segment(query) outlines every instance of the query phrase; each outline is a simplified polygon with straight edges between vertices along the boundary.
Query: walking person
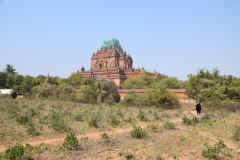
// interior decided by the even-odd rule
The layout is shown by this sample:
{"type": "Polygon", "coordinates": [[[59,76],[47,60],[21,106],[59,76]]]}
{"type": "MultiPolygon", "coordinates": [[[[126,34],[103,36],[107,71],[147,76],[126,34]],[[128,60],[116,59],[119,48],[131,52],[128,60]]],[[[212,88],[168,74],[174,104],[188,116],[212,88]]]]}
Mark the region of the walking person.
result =
{"type": "Polygon", "coordinates": [[[199,100],[196,102],[196,105],[197,115],[201,115],[201,104],[199,100]]]}

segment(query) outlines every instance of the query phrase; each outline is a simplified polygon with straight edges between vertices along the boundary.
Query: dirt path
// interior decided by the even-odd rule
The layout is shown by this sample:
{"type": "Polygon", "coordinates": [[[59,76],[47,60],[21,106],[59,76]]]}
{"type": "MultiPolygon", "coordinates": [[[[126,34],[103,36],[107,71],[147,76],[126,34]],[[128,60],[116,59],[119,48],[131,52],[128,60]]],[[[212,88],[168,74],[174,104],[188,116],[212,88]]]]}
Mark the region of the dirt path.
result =
{"type": "MultiPolygon", "coordinates": [[[[132,127],[128,127],[130,128],[114,128],[113,130],[109,131],[104,131],[84,134],[75,135],[79,139],[81,139],[81,137],[87,137],[93,139],[99,139],[103,133],[112,134],[110,133],[118,134],[122,134],[126,132],[130,132],[132,129],[132,127]]],[[[36,146],[42,144],[40,143],[48,144],[52,144],[50,145],[57,144],[62,144],[64,140],[65,137],[61,138],[54,138],[42,140],[38,141],[39,140],[31,141],[24,141],[20,143],[25,144],[29,144],[33,146],[36,146]]],[[[8,145],[1,145],[0,143],[0,153],[5,151],[8,147],[8,145]]],[[[146,127],[147,125],[147,123],[143,124],[145,123],[138,122],[140,123],[135,124],[142,127],[146,127]]]]}

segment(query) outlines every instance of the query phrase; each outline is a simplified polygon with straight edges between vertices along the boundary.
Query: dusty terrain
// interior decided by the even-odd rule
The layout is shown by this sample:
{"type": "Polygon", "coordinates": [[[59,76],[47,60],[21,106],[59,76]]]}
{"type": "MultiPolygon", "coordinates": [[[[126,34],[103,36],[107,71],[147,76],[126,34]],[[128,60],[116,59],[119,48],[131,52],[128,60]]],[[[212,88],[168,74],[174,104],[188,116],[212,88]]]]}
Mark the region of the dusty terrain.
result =
{"type": "MultiPolygon", "coordinates": [[[[202,150],[206,148],[204,144],[214,145],[219,139],[222,139],[229,149],[229,158],[227,155],[225,159],[240,159],[240,143],[233,140],[232,137],[232,130],[239,121],[239,113],[224,113],[219,112],[215,113],[215,118],[211,123],[202,124],[198,124],[191,126],[184,125],[182,122],[183,116],[192,117],[197,116],[200,119],[209,110],[203,106],[203,111],[201,116],[196,115],[195,104],[192,100],[187,103],[183,103],[181,109],[169,110],[163,110],[159,111],[155,108],[141,108],[150,114],[155,111],[159,112],[160,118],[159,120],[154,120],[150,117],[148,121],[135,121],[131,123],[121,123],[115,127],[107,126],[107,124],[103,123],[100,128],[92,128],[86,127],[87,125],[83,123],[72,124],[71,127],[76,132],[76,136],[79,141],[79,149],[70,151],[63,148],[62,144],[67,133],[63,133],[49,132],[49,134],[42,133],[38,136],[23,136],[23,138],[14,139],[1,139],[0,150],[3,154],[8,147],[15,145],[17,141],[22,144],[29,144],[33,146],[39,146],[39,150],[35,153],[27,154],[35,159],[126,159],[127,155],[131,155],[136,159],[205,159],[202,155],[202,150]],[[148,139],[138,139],[130,137],[130,131],[133,130],[133,125],[139,126],[145,129],[152,124],[160,126],[159,131],[155,132],[148,131],[148,139]],[[164,124],[169,121],[176,125],[176,129],[172,130],[164,129],[164,124]],[[103,133],[109,134],[110,139],[107,143],[102,137],[103,133]],[[78,125],[83,125],[84,130],[78,125]]],[[[133,117],[135,112],[139,110],[133,107],[133,117]]],[[[18,130],[18,127],[14,126],[12,130],[18,130]]],[[[123,107],[121,111],[127,110],[123,107]]],[[[48,132],[47,127],[45,132],[48,132]]],[[[19,132],[25,132],[20,130],[19,132]]]]}

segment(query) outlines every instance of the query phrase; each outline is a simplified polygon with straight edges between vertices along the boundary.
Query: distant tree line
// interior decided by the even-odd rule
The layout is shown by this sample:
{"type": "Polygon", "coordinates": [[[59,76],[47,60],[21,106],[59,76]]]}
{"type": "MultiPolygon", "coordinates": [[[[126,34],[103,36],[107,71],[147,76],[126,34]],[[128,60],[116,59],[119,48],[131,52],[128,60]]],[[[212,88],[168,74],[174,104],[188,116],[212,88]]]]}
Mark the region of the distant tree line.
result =
{"type": "Polygon", "coordinates": [[[189,74],[188,77],[189,79],[187,85],[185,86],[187,95],[191,98],[205,102],[208,106],[217,109],[215,108],[220,108],[224,106],[226,106],[231,110],[236,111],[234,110],[240,109],[240,78],[234,77],[231,75],[220,75],[220,71],[216,68],[215,68],[211,71],[203,69],[199,69],[196,74],[189,74]]]}
{"type": "Polygon", "coordinates": [[[178,80],[177,78],[144,71],[142,71],[140,75],[134,78],[127,79],[124,83],[117,87],[113,81],[102,79],[96,80],[87,77],[80,72],[72,73],[68,78],[50,77],[51,84],[45,83],[46,76],[42,75],[35,77],[28,75],[25,76],[18,74],[12,65],[7,64],[5,69],[0,74],[0,88],[10,88],[14,90],[14,93],[22,94],[26,97],[33,98],[39,98],[59,100],[65,100],[84,103],[101,103],[114,104],[119,102],[123,105],[128,106],[134,105],[141,106],[155,106],[165,108],[177,108],[181,106],[175,94],[171,93],[168,89],[174,89],[185,88],[187,96],[196,100],[200,100],[213,107],[226,105],[231,106],[231,110],[236,110],[236,108],[240,107],[240,79],[229,75],[220,75],[219,69],[213,69],[212,73],[209,70],[199,69],[196,74],[188,74],[189,79],[185,81],[178,80]],[[126,94],[123,100],[120,102],[120,97],[118,91],[119,87],[121,89],[130,89],[130,92],[126,94]],[[148,91],[142,95],[137,94],[132,89],[145,89],[148,91]],[[76,92],[76,90],[81,90],[81,92],[76,92]]]}

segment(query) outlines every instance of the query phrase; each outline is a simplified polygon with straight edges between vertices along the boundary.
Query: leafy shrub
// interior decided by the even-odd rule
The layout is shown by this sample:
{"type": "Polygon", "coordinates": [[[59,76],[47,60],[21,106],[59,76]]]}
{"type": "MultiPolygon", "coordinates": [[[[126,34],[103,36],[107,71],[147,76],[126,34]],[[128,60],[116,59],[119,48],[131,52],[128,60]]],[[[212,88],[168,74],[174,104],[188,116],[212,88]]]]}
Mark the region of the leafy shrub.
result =
{"type": "Polygon", "coordinates": [[[8,148],[5,152],[3,158],[4,156],[4,159],[14,160],[17,159],[21,159],[21,158],[24,154],[24,146],[21,144],[17,143],[15,146],[11,147],[8,148]]]}
{"type": "Polygon", "coordinates": [[[107,133],[103,133],[102,136],[103,139],[109,139],[110,138],[107,133]]]}
{"type": "Polygon", "coordinates": [[[135,157],[132,153],[128,152],[124,154],[124,156],[127,160],[131,160],[135,158],[135,157]]]}
{"type": "Polygon", "coordinates": [[[120,124],[120,122],[117,118],[116,116],[112,115],[110,115],[110,117],[108,121],[108,123],[112,126],[116,126],[120,124]]]}
{"type": "Polygon", "coordinates": [[[85,103],[96,103],[97,101],[97,95],[95,90],[93,86],[91,85],[82,85],[80,89],[81,89],[81,92],[76,94],[75,101],[85,103]]]}
{"type": "Polygon", "coordinates": [[[157,155],[156,156],[156,160],[164,160],[162,156],[159,154],[157,155]]]}
{"type": "Polygon", "coordinates": [[[139,110],[139,113],[137,117],[140,121],[148,121],[148,119],[145,112],[141,110],[139,110]]]}
{"type": "Polygon", "coordinates": [[[227,156],[231,156],[229,154],[230,150],[227,147],[222,140],[219,140],[214,146],[210,146],[206,143],[204,144],[207,148],[208,149],[204,149],[202,152],[202,154],[205,158],[210,159],[215,159],[217,160],[222,159],[227,156]]]}
{"type": "Polygon", "coordinates": [[[211,121],[214,116],[213,114],[205,113],[201,118],[201,122],[206,123],[212,122],[211,121]]]}
{"type": "Polygon", "coordinates": [[[107,95],[104,101],[104,103],[109,104],[107,105],[112,105],[116,104],[114,97],[112,95],[108,95],[108,97],[107,95]]]}
{"type": "Polygon", "coordinates": [[[58,85],[54,85],[44,84],[36,86],[32,88],[32,93],[31,93],[33,97],[42,98],[54,99],[67,100],[73,100],[76,94],[74,88],[72,86],[65,83],[65,84],[58,85]]]}
{"type": "Polygon", "coordinates": [[[193,124],[199,123],[201,121],[195,116],[194,116],[191,121],[193,122],[193,124]]]}
{"type": "Polygon", "coordinates": [[[144,94],[146,98],[146,100],[148,100],[149,105],[153,105],[157,107],[161,107],[165,109],[181,108],[181,105],[176,94],[172,92],[169,91],[166,87],[166,86],[159,84],[156,85],[152,87],[154,88],[150,88],[146,90],[148,91],[144,94]]]}
{"type": "Polygon", "coordinates": [[[29,157],[26,159],[31,160],[33,159],[31,158],[30,157],[34,156],[32,155],[36,153],[40,153],[40,152],[47,149],[47,147],[43,147],[44,145],[44,143],[42,143],[36,146],[31,146],[30,144],[26,144],[24,148],[24,153],[25,157],[29,157]]]}
{"type": "Polygon", "coordinates": [[[183,81],[178,80],[176,77],[168,77],[161,79],[160,83],[166,85],[164,86],[168,86],[166,87],[170,89],[175,89],[184,88],[184,84],[183,81]]]}
{"type": "Polygon", "coordinates": [[[78,139],[76,137],[74,132],[70,132],[65,138],[63,144],[62,144],[64,148],[66,148],[70,150],[73,150],[78,148],[79,144],[78,143],[78,139]]]}
{"type": "Polygon", "coordinates": [[[50,116],[50,119],[51,127],[53,127],[53,129],[59,132],[62,132],[70,130],[71,129],[67,126],[59,113],[57,113],[53,110],[50,116]]]}
{"type": "Polygon", "coordinates": [[[89,127],[93,127],[98,128],[99,126],[100,119],[98,117],[95,117],[91,118],[88,124],[89,124],[89,127]]]}
{"type": "Polygon", "coordinates": [[[176,129],[176,125],[172,122],[167,121],[166,124],[165,122],[163,127],[166,129],[171,130],[176,129]]]}
{"type": "Polygon", "coordinates": [[[235,112],[239,110],[240,108],[240,102],[238,101],[224,100],[226,101],[222,101],[220,104],[220,107],[223,108],[227,109],[229,111],[235,112]]]}
{"type": "Polygon", "coordinates": [[[27,115],[25,116],[21,116],[17,117],[16,121],[20,124],[24,125],[29,121],[29,117],[27,115]]]}
{"type": "Polygon", "coordinates": [[[240,141],[240,126],[239,126],[234,129],[234,133],[233,137],[236,141],[240,141]]]}
{"type": "Polygon", "coordinates": [[[129,90],[131,91],[128,91],[124,97],[120,102],[120,104],[124,105],[125,106],[131,106],[144,105],[143,100],[144,97],[142,95],[138,94],[133,90],[129,90]]]}
{"type": "Polygon", "coordinates": [[[107,133],[104,133],[101,135],[105,142],[108,143],[110,142],[110,138],[107,133]]]}
{"type": "Polygon", "coordinates": [[[184,116],[182,120],[182,121],[184,124],[190,126],[188,125],[193,125],[200,122],[200,121],[197,117],[193,117],[192,119],[185,116],[184,116]]]}
{"type": "Polygon", "coordinates": [[[103,78],[99,79],[99,80],[95,82],[95,88],[97,95],[97,101],[99,102],[112,103],[114,98],[114,101],[118,103],[120,100],[120,96],[118,92],[116,84],[112,81],[104,79],[105,78],[103,78]]]}
{"type": "Polygon", "coordinates": [[[142,89],[147,87],[151,85],[155,82],[156,82],[157,78],[158,77],[155,77],[152,73],[143,71],[139,76],[132,78],[128,78],[121,87],[127,89],[142,89]]]}
{"type": "Polygon", "coordinates": [[[148,134],[147,134],[146,130],[142,129],[139,125],[139,127],[135,126],[134,127],[132,131],[130,131],[130,135],[134,138],[141,139],[146,139],[148,134]]]}
{"type": "Polygon", "coordinates": [[[39,134],[36,130],[34,122],[29,122],[27,125],[27,132],[30,136],[31,135],[35,136],[39,134]]]}

